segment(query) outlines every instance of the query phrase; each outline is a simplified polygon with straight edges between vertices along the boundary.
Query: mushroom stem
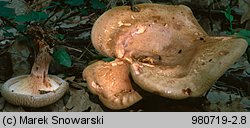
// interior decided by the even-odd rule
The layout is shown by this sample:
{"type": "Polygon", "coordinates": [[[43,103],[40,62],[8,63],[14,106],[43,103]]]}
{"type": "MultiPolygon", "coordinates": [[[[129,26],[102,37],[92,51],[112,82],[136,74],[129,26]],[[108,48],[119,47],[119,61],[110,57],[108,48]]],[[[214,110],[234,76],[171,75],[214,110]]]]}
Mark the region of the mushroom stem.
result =
{"type": "MultiPolygon", "coordinates": [[[[36,42],[38,45],[39,49],[38,53],[31,70],[30,77],[29,75],[32,85],[32,92],[36,94],[41,93],[43,93],[48,91],[52,91],[54,90],[52,86],[53,86],[48,76],[48,72],[49,66],[51,60],[51,56],[49,53],[49,47],[47,43],[42,39],[43,40],[37,40],[36,42]]],[[[58,87],[57,85],[56,88],[58,87]]]]}
{"type": "Polygon", "coordinates": [[[31,71],[30,75],[25,79],[19,82],[14,84],[11,88],[17,93],[28,94],[39,94],[46,93],[52,91],[53,91],[59,87],[58,83],[48,77],[48,72],[49,66],[51,59],[51,57],[49,53],[49,47],[45,41],[43,40],[36,40],[37,45],[38,43],[39,50],[31,71]],[[18,86],[21,84],[23,86],[18,86]]]}
{"type": "Polygon", "coordinates": [[[45,84],[46,88],[48,86],[47,82],[48,72],[49,66],[51,59],[51,57],[47,51],[48,48],[45,46],[41,49],[40,49],[36,59],[35,60],[34,64],[33,64],[30,76],[37,80],[37,82],[45,84]]]}

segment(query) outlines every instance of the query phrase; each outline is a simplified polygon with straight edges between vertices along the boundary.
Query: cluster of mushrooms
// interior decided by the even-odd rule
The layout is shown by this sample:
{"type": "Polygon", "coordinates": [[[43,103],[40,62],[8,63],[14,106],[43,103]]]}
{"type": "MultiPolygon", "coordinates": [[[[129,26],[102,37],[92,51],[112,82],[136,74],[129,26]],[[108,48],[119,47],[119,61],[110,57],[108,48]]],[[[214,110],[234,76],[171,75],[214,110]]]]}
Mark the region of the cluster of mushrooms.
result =
{"type": "MultiPolygon", "coordinates": [[[[135,12],[128,6],[115,7],[107,11],[97,19],[92,29],[91,39],[94,46],[101,54],[116,59],[111,62],[98,61],[85,68],[83,72],[83,78],[87,81],[89,90],[94,94],[98,95],[103,104],[109,108],[114,109],[122,109],[130,106],[142,99],[142,96],[132,88],[131,81],[133,81],[144,90],[157,94],[164,97],[175,99],[181,99],[200,96],[206,92],[213,84],[245,51],[247,47],[247,43],[244,39],[233,37],[214,37],[208,36],[198,23],[189,8],[183,5],[140,4],[135,6],[140,10],[135,12]]],[[[2,95],[11,103],[18,105],[33,107],[41,107],[52,103],[62,97],[68,87],[67,83],[59,78],[47,75],[48,65],[44,65],[43,62],[49,61],[47,55],[41,54],[35,62],[30,75],[9,79],[2,87],[2,95]],[[45,90],[46,94],[41,94],[41,90],[45,90]]]]}
{"type": "Polygon", "coordinates": [[[206,92],[213,84],[245,51],[247,47],[247,43],[244,39],[229,37],[214,37],[208,36],[198,23],[192,12],[188,7],[181,5],[174,6],[172,5],[150,4],[141,4],[136,6],[141,10],[138,12],[131,11],[130,7],[126,6],[116,7],[106,12],[98,18],[93,27],[91,36],[92,42],[97,51],[106,56],[116,58],[115,61],[109,62],[99,61],[87,67],[83,72],[83,78],[87,80],[89,90],[93,93],[97,95],[104,105],[112,109],[122,109],[130,106],[142,99],[139,93],[134,90],[131,85],[130,74],[132,77],[133,81],[143,89],[161,96],[173,99],[181,99],[200,96],[206,92]]]}

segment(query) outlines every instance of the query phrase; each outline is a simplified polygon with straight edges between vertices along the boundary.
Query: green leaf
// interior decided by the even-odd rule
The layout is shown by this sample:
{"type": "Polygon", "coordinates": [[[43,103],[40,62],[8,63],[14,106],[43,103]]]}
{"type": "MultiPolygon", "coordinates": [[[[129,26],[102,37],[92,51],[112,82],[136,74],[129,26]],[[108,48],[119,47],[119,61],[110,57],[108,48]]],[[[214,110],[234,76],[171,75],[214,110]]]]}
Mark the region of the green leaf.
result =
{"type": "Polygon", "coordinates": [[[29,15],[19,15],[15,17],[15,21],[18,22],[28,22],[33,21],[32,17],[29,15]]]}
{"type": "Polygon", "coordinates": [[[14,34],[12,33],[5,32],[2,34],[6,37],[14,37],[14,34]]]}
{"type": "Polygon", "coordinates": [[[39,21],[37,22],[45,20],[48,18],[48,15],[44,12],[32,11],[31,14],[30,14],[34,21],[39,21]]]}
{"type": "Polygon", "coordinates": [[[11,18],[15,16],[15,10],[13,8],[1,7],[0,8],[0,16],[7,18],[11,18]]]}
{"type": "Polygon", "coordinates": [[[225,15],[225,16],[227,19],[228,20],[231,22],[232,22],[234,18],[232,14],[231,16],[231,7],[229,5],[224,13],[225,15]]]}
{"type": "Polygon", "coordinates": [[[25,32],[27,30],[27,26],[23,24],[20,24],[16,26],[17,31],[20,32],[25,32]]]}
{"type": "Polygon", "coordinates": [[[116,60],[114,58],[106,57],[101,59],[106,62],[110,62],[116,60]]]}
{"type": "Polygon", "coordinates": [[[14,28],[11,26],[5,26],[1,28],[4,30],[8,30],[14,28]]]}
{"type": "Polygon", "coordinates": [[[61,34],[58,34],[54,35],[54,37],[60,40],[63,40],[65,37],[65,35],[61,34]]]}
{"type": "Polygon", "coordinates": [[[229,14],[231,13],[224,12],[224,14],[227,19],[228,20],[230,21],[228,22],[232,22],[234,18],[233,15],[229,14]]]}
{"type": "Polygon", "coordinates": [[[58,48],[53,54],[54,59],[60,64],[67,67],[71,67],[72,64],[70,55],[69,55],[65,49],[66,48],[58,48]]]}
{"type": "Polygon", "coordinates": [[[64,3],[67,4],[71,5],[72,6],[80,6],[84,4],[84,0],[65,0],[64,3]]]}
{"type": "Polygon", "coordinates": [[[240,30],[238,34],[242,36],[249,37],[250,37],[250,30],[243,29],[241,30],[240,30]]]}
{"type": "Polygon", "coordinates": [[[250,46],[250,30],[243,29],[239,31],[236,35],[237,36],[243,38],[247,41],[249,46],[250,46]]]}
{"type": "Polygon", "coordinates": [[[106,8],[105,4],[101,2],[98,0],[91,0],[90,2],[93,9],[105,9],[106,8]]]}
{"type": "Polygon", "coordinates": [[[2,7],[10,3],[6,1],[0,1],[0,7],[2,7]]]}
{"type": "Polygon", "coordinates": [[[15,21],[20,22],[28,22],[35,21],[37,22],[45,20],[49,17],[48,16],[45,12],[32,11],[29,13],[24,15],[20,15],[16,16],[15,21]]]}
{"type": "Polygon", "coordinates": [[[82,9],[80,10],[82,15],[88,15],[88,11],[86,9],[82,9]]]}

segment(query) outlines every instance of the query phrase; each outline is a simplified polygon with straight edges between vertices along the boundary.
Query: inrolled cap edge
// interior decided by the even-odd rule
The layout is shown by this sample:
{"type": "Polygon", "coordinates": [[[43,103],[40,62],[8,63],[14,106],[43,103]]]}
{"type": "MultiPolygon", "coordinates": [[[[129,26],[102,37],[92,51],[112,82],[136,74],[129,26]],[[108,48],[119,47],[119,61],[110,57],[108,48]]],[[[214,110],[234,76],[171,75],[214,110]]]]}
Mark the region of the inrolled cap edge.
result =
{"type": "Polygon", "coordinates": [[[58,77],[53,75],[49,75],[49,77],[59,83],[60,87],[59,87],[55,90],[53,92],[49,92],[45,94],[35,95],[27,95],[16,93],[11,92],[9,89],[10,86],[21,79],[24,79],[29,76],[27,75],[24,75],[20,76],[12,78],[5,82],[3,86],[2,87],[1,93],[4,98],[10,103],[15,105],[28,107],[32,107],[36,108],[46,106],[56,102],[57,101],[64,95],[67,90],[68,90],[69,86],[67,82],[58,77]]]}

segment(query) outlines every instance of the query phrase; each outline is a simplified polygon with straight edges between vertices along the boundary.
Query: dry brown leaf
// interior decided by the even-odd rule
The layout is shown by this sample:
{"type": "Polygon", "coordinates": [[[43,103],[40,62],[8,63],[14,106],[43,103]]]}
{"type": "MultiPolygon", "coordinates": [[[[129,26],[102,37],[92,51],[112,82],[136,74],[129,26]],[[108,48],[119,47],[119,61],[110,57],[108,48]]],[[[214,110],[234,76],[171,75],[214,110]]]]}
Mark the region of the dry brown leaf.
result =
{"type": "Polygon", "coordinates": [[[65,112],[65,105],[63,101],[63,99],[61,99],[55,103],[51,105],[50,106],[52,112],[65,112]]]}
{"type": "Polygon", "coordinates": [[[214,89],[211,89],[207,96],[207,99],[209,103],[205,104],[204,105],[204,109],[207,111],[227,112],[232,112],[234,111],[238,112],[247,111],[247,109],[240,103],[242,99],[243,98],[239,95],[231,93],[227,93],[227,92],[214,89]]]}
{"type": "Polygon", "coordinates": [[[17,42],[19,41],[15,42],[14,43],[11,47],[8,52],[12,53],[11,54],[11,57],[13,68],[14,73],[13,76],[17,76],[25,74],[28,74],[30,71],[30,65],[28,61],[28,59],[30,52],[28,48],[25,44],[22,43],[24,42],[17,42]]]}
{"type": "MultiPolygon", "coordinates": [[[[211,0],[191,0],[192,3],[200,7],[207,7],[215,1],[211,0]]],[[[187,0],[182,0],[181,2],[185,1],[189,1],[187,0]]]]}
{"type": "Polygon", "coordinates": [[[15,106],[6,102],[5,101],[5,105],[3,111],[4,112],[24,112],[26,111],[22,108],[24,107],[19,106],[15,106]]]}
{"type": "Polygon", "coordinates": [[[75,80],[75,76],[69,76],[71,77],[67,77],[63,80],[67,81],[70,81],[71,82],[75,80]]]}
{"type": "Polygon", "coordinates": [[[5,101],[3,97],[0,97],[0,111],[2,111],[4,107],[5,101]]]}
{"type": "Polygon", "coordinates": [[[244,12],[241,18],[241,24],[250,19],[250,1],[248,0],[239,0],[239,8],[244,10],[244,12]]]}
{"type": "Polygon", "coordinates": [[[66,107],[67,111],[70,112],[75,112],[92,111],[103,111],[99,105],[94,103],[93,102],[89,100],[89,96],[87,92],[84,90],[79,90],[71,88],[70,89],[70,95],[71,95],[65,107],[66,107]]]}

